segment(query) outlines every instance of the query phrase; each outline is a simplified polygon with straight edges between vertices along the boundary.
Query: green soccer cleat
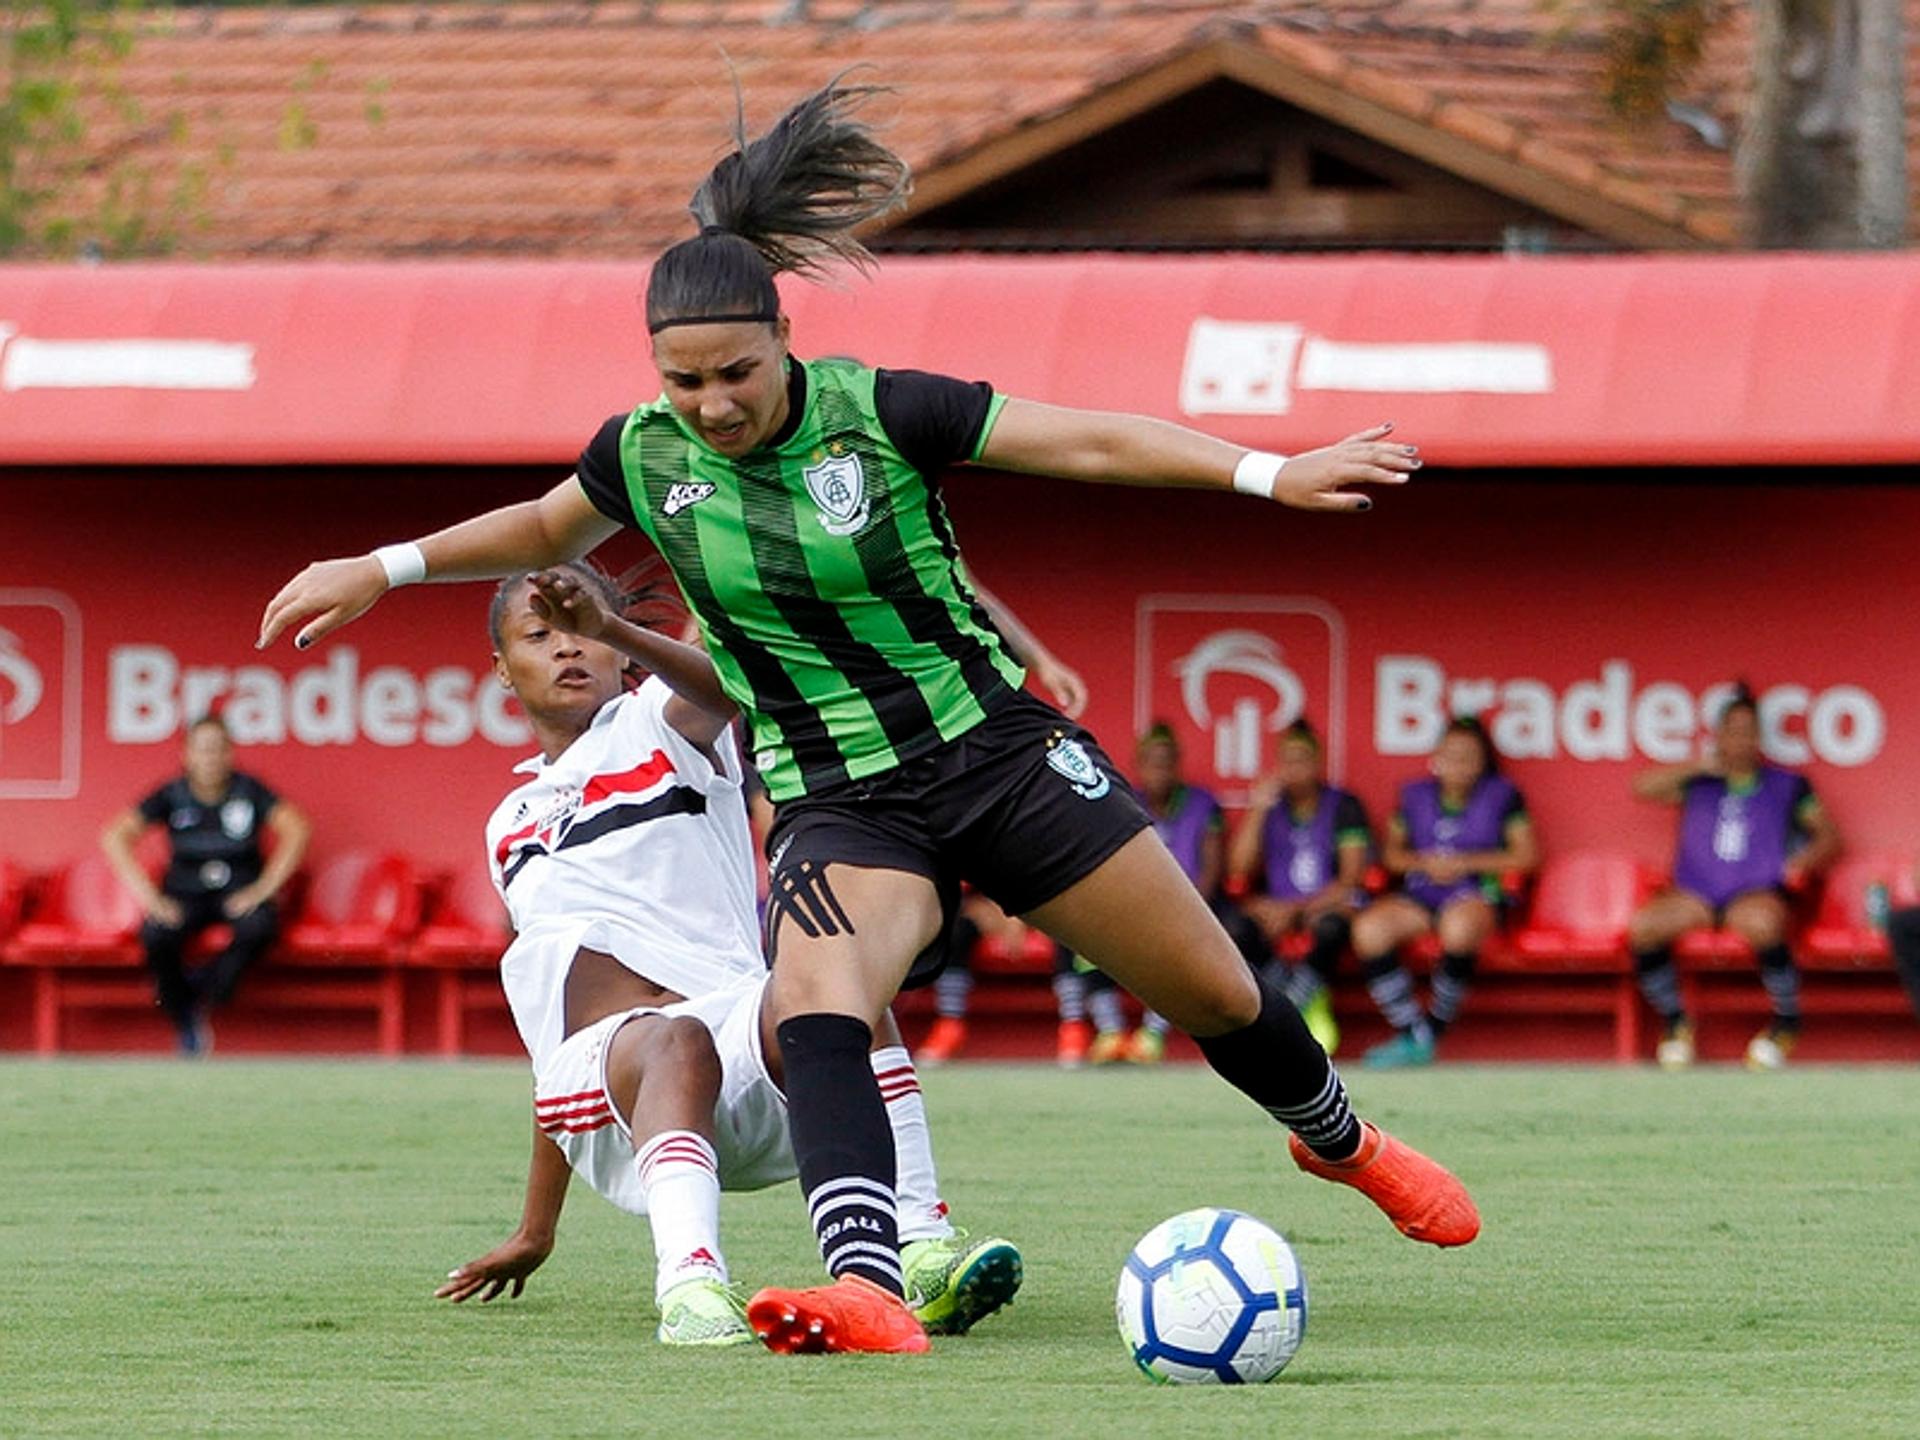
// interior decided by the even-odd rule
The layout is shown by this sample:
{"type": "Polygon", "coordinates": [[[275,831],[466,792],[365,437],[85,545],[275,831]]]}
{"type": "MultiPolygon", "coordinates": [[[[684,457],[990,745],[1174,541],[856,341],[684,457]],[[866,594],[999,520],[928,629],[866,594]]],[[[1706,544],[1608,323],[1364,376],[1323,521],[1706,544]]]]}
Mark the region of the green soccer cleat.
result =
{"type": "Polygon", "coordinates": [[[1018,1249],[1005,1239],[991,1238],[975,1243],[965,1231],[957,1230],[947,1237],[910,1241],[900,1248],[907,1304],[930,1334],[958,1335],[1009,1303],[1022,1285],[1024,1263],[1018,1249]]]}
{"type": "Polygon", "coordinates": [[[1302,1019],[1310,1033],[1328,1055],[1332,1056],[1338,1047],[1341,1032],[1334,1015],[1329,991],[1323,985],[1301,1008],[1302,1019]]]}
{"type": "Polygon", "coordinates": [[[656,1336],[661,1344],[678,1346],[727,1347],[753,1343],[755,1338],[747,1320],[744,1303],[726,1286],[712,1279],[690,1279],[670,1289],[660,1302],[661,1318],[656,1336]]]}
{"type": "Polygon", "coordinates": [[[1422,1067],[1433,1065],[1435,1057],[1434,1041],[1402,1032],[1386,1041],[1369,1048],[1363,1056],[1362,1063],[1365,1068],[1377,1069],[1422,1067]]]}

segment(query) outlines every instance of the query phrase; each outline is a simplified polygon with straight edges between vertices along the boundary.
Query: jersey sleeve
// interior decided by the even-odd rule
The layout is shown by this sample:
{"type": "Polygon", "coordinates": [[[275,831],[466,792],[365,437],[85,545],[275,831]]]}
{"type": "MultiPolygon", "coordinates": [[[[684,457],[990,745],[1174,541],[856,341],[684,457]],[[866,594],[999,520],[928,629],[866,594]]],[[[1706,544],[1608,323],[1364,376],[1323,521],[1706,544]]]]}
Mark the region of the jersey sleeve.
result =
{"type": "Polygon", "coordinates": [[[883,428],[903,457],[923,475],[936,475],[950,467],[976,458],[1004,401],[987,382],[967,382],[921,371],[880,369],[875,372],[874,406],[883,428]]]}
{"type": "Polygon", "coordinates": [[[628,416],[616,414],[607,420],[580,454],[576,464],[575,473],[589,501],[607,518],[625,527],[637,528],[637,521],[627,487],[620,452],[620,441],[628,416]]]}
{"type": "Polygon", "coordinates": [[[1796,776],[1789,809],[1789,815],[1795,832],[1803,837],[1810,833],[1812,817],[1818,812],[1820,802],[1809,780],[1804,776],[1796,776]]]}
{"type": "Polygon", "coordinates": [[[663,681],[651,677],[621,702],[626,708],[619,722],[632,727],[635,752],[652,745],[664,751],[682,779],[703,793],[739,788],[741,767],[730,727],[717,736],[712,748],[720,763],[716,765],[704,750],[673,727],[666,717],[666,706],[675,693],[663,681]]]}
{"type": "Polygon", "coordinates": [[[1335,811],[1333,824],[1336,847],[1356,843],[1371,847],[1373,838],[1365,809],[1358,797],[1349,792],[1343,792],[1335,811]]]}
{"type": "Polygon", "coordinates": [[[263,822],[280,802],[277,793],[253,775],[242,774],[236,776],[236,780],[254,805],[257,817],[263,822]]]}
{"type": "Polygon", "coordinates": [[[172,808],[170,796],[171,784],[159,788],[142,798],[138,803],[136,808],[139,815],[149,823],[164,823],[172,808]]]}

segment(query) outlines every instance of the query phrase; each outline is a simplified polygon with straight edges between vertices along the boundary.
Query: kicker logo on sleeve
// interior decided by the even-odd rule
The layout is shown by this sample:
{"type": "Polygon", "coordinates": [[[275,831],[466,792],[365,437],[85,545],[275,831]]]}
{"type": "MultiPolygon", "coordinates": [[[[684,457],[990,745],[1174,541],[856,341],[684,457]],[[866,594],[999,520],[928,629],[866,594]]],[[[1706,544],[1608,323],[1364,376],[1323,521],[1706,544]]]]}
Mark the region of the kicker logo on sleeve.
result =
{"type": "Polygon", "coordinates": [[[672,485],[662,503],[662,510],[665,515],[671,517],[712,496],[717,488],[712,483],[680,482],[672,485]]]}

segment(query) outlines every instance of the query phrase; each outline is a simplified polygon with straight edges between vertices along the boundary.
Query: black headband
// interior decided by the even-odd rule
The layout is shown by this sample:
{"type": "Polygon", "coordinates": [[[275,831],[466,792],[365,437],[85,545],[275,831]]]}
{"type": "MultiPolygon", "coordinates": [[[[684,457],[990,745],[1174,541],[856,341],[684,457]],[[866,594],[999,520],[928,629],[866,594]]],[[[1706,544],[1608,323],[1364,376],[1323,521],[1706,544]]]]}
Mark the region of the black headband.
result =
{"type": "Polygon", "coordinates": [[[667,328],[688,325],[761,322],[772,323],[779,319],[778,312],[761,311],[750,313],[731,313],[677,317],[669,318],[649,323],[648,334],[656,334],[667,328]]]}

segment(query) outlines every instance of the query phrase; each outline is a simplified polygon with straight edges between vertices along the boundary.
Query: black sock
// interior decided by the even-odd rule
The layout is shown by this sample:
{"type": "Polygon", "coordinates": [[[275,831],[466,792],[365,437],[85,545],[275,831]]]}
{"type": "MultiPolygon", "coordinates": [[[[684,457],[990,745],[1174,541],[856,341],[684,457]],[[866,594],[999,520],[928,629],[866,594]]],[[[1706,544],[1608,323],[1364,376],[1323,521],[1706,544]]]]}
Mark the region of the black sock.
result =
{"type": "Polygon", "coordinates": [[[1634,952],[1637,982],[1644,997],[1669,1031],[1685,1019],[1680,993],[1678,976],[1669,947],[1634,952]]]}
{"type": "Polygon", "coordinates": [[[1429,1011],[1429,1023],[1435,1038],[1441,1036],[1458,1017],[1477,964],[1477,954],[1473,952],[1447,952],[1442,955],[1439,965],[1432,978],[1429,1011]]]}
{"type": "Polygon", "coordinates": [[[1324,984],[1332,985],[1339,963],[1348,946],[1351,933],[1351,922],[1345,914],[1327,913],[1314,920],[1310,931],[1312,944],[1304,963],[1319,976],[1324,984]]]}
{"type": "Polygon", "coordinates": [[[795,1015],[778,1026],[777,1035],[784,1063],[790,1130],[801,1184],[827,1269],[835,1278],[855,1273],[897,1294],[903,1294],[895,1194],[895,1150],[885,1108],[869,1059],[871,1029],[858,1018],[829,1013],[795,1015]]]}
{"type": "Polygon", "coordinates": [[[1362,1134],[1337,1073],[1291,1003],[1267,979],[1255,977],[1261,994],[1261,1012],[1252,1024],[1228,1034],[1197,1039],[1200,1050],[1217,1073],[1256,1102],[1325,1160],[1350,1158],[1358,1148],[1362,1134]]]}
{"type": "Polygon", "coordinates": [[[1756,952],[1761,978],[1773,1010],[1772,1028],[1778,1033],[1797,1034],[1801,1026],[1799,977],[1797,967],[1790,950],[1785,943],[1777,943],[1756,952]]]}

